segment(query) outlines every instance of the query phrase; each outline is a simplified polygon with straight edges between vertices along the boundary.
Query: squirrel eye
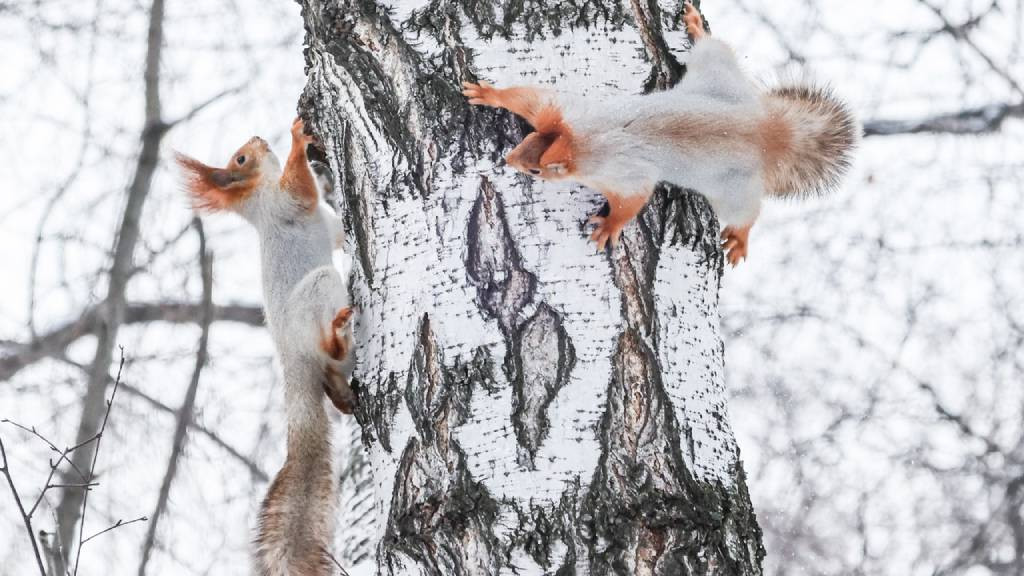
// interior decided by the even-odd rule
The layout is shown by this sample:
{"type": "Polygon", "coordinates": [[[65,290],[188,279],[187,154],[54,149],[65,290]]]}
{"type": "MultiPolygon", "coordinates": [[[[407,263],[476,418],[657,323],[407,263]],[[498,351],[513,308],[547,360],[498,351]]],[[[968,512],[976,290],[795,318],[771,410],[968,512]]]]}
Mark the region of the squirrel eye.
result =
{"type": "Polygon", "coordinates": [[[534,175],[538,175],[541,174],[541,170],[536,168],[533,168],[529,169],[529,172],[534,175]]]}
{"type": "Polygon", "coordinates": [[[245,155],[241,155],[237,157],[236,161],[239,166],[244,165],[246,159],[245,155]]]}

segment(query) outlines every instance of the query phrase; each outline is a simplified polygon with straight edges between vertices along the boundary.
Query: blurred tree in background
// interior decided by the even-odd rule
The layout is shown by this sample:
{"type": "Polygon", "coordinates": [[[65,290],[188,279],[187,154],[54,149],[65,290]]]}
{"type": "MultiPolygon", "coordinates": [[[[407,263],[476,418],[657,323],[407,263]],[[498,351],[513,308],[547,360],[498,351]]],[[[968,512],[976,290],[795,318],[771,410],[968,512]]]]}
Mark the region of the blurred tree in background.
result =
{"type": "MultiPolygon", "coordinates": [[[[768,205],[754,233],[752,259],[723,278],[721,309],[730,407],[767,553],[768,574],[1024,574],[1024,389],[1024,238],[1024,122],[1022,2],[902,0],[877,8],[862,3],[742,0],[702,5],[717,34],[732,43],[751,74],[768,79],[808,71],[834,85],[860,112],[867,134],[854,172],[839,195],[799,206],[768,205]]],[[[167,3],[159,16],[150,2],[39,0],[0,3],[4,74],[0,76],[0,144],[6,179],[0,205],[0,254],[6,270],[0,314],[0,416],[34,427],[63,450],[94,420],[116,371],[117,344],[127,351],[122,384],[96,468],[99,482],[89,499],[85,535],[164,508],[156,523],[124,526],[87,544],[80,562],[115,573],[141,572],[177,574],[243,572],[256,498],[282,458],[280,403],[269,343],[261,325],[254,235],[227,217],[206,222],[207,250],[214,255],[209,343],[201,347],[203,298],[199,235],[167,160],[176,147],[217,165],[255,132],[282,146],[304,82],[299,5],[193,1],[167,3]],[[210,359],[197,371],[197,356],[204,348],[210,359]],[[163,41],[152,42],[157,20],[163,41]]],[[[49,471],[50,448],[29,433],[4,423],[0,430],[20,490],[33,502],[49,471]]],[[[0,574],[29,574],[35,564],[22,522],[4,487],[0,495],[0,574]]],[[[365,463],[351,457],[343,475],[342,525],[366,512],[365,463]]],[[[50,490],[36,513],[35,528],[54,536],[68,490],[50,490]]],[[[346,566],[367,557],[361,537],[340,529],[337,550],[346,566]]],[[[343,457],[359,444],[357,436],[343,426],[337,442],[343,457]]],[[[586,31],[568,28],[565,42],[587,42],[586,31]]]]}

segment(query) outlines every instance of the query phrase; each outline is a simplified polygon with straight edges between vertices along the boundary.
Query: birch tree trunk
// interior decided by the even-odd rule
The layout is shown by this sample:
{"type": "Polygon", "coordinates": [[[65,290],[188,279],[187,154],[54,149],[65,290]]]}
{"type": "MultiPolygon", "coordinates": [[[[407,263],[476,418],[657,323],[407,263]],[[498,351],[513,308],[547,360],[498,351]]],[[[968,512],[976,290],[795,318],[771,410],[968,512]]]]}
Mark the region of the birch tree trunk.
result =
{"type": "Polygon", "coordinates": [[[584,223],[604,202],[594,190],[527,179],[502,166],[501,157],[524,136],[525,124],[506,112],[467,106],[459,82],[483,78],[501,85],[546,84],[596,97],[669,87],[686,72],[679,58],[687,44],[679,25],[681,4],[634,0],[628,6],[609,0],[441,0],[384,4],[367,0],[301,0],[307,33],[307,85],[300,107],[322,142],[349,230],[353,300],[360,312],[357,330],[359,418],[373,497],[360,500],[374,512],[342,514],[341,539],[366,545],[344,547],[344,556],[369,558],[380,574],[760,574],[763,550],[725,405],[718,297],[723,262],[714,215],[700,195],[676,189],[662,188],[613,252],[597,254],[584,223]]]}

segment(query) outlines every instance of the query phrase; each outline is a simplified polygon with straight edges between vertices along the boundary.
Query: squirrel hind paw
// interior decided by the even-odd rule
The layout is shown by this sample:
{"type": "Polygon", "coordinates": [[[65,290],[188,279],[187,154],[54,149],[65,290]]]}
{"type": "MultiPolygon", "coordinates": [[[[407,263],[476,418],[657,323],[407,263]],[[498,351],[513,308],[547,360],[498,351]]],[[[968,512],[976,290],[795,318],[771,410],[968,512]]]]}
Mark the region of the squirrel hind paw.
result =
{"type": "Polygon", "coordinates": [[[338,411],[344,414],[352,414],[358,405],[358,401],[356,395],[347,381],[341,374],[330,368],[327,371],[327,377],[323,385],[324,392],[338,411]]]}
{"type": "Polygon", "coordinates": [[[335,361],[342,361],[346,359],[350,351],[351,345],[351,339],[350,335],[347,331],[354,312],[353,307],[344,307],[339,310],[331,321],[330,328],[326,330],[326,334],[322,333],[320,341],[320,348],[328,357],[335,361]]]}
{"type": "Polygon", "coordinates": [[[747,258],[748,251],[749,227],[739,228],[726,227],[721,234],[721,238],[723,239],[722,248],[730,265],[734,268],[743,260],[747,258]]]}
{"type": "Polygon", "coordinates": [[[355,312],[354,307],[344,307],[339,309],[332,321],[332,328],[336,331],[344,328],[348,324],[355,312]]]}

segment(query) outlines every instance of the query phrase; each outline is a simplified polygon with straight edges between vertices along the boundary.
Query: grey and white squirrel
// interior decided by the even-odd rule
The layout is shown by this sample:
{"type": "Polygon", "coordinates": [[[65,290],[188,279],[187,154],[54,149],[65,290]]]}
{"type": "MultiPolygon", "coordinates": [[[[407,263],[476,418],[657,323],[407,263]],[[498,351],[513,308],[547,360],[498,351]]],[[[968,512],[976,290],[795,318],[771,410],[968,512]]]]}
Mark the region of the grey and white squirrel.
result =
{"type": "Polygon", "coordinates": [[[305,134],[301,119],[293,122],[291,151],[282,172],[280,162],[263,139],[255,136],[240,148],[225,168],[214,168],[179,153],[177,160],[187,179],[187,188],[197,209],[208,212],[227,211],[238,213],[256,229],[260,243],[265,314],[284,374],[288,429],[286,462],[271,484],[261,509],[254,559],[256,575],[265,576],[317,576],[330,574],[332,566],[329,550],[334,528],[335,486],[330,447],[330,426],[323,400],[325,393],[342,413],[352,413],[357,402],[348,382],[352,369],[352,315],[346,283],[332,263],[332,252],[344,241],[341,220],[321,201],[305,150],[313,138],[305,134]]]}
{"type": "Polygon", "coordinates": [[[597,226],[591,237],[602,251],[607,243],[615,247],[624,227],[642,210],[661,180],[696,191],[707,197],[720,220],[724,220],[723,243],[729,262],[735,266],[747,253],[749,232],[759,214],[762,196],[798,197],[835,187],[848,168],[861,131],[851,111],[826,89],[807,85],[782,86],[763,92],[742,73],[730,47],[705,32],[703,19],[694,6],[687,1],[684,21],[694,43],[683,79],[672,90],[600,101],[537,87],[497,88],[485,82],[464,84],[463,92],[471,104],[504,108],[526,119],[535,129],[505,158],[509,166],[547,180],[573,180],[603,193],[610,207],[609,215],[590,218],[597,226]]]}

